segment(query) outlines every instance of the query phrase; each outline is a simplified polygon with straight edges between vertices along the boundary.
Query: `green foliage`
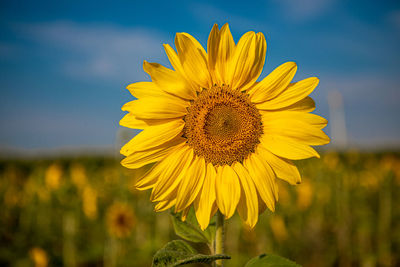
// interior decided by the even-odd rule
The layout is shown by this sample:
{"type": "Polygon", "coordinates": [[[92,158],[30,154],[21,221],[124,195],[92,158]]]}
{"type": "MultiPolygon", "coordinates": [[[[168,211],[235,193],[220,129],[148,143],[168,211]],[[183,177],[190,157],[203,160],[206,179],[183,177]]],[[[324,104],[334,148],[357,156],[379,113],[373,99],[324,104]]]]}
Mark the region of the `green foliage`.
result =
{"type": "Polygon", "coordinates": [[[155,254],[153,260],[152,267],[172,267],[177,266],[194,263],[204,263],[209,264],[215,260],[224,259],[230,259],[230,257],[226,255],[210,255],[198,254],[194,248],[184,241],[180,240],[175,240],[170,242],[155,254]]]}
{"type": "Polygon", "coordinates": [[[276,255],[272,255],[262,254],[250,260],[245,266],[246,267],[300,267],[300,265],[299,265],[294,262],[282,257],[276,255]]]}
{"type": "Polygon", "coordinates": [[[185,221],[181,221],[181,215],[178,213],[171,213],[172,221],[175,232],[178,236],[186,240],[197,243],[205,243],[211,245],[215,234],[215,219],[211,220],[209,227],[204,231],[201,230],[198,224],[193,208],[191,208],[189,212],[185,221]]]}
{"type": "MultiPolygon", "coordinates": [[[[116,266],[150,266],[153,254],[176,236],[169,212],[154,213],[154,204],[149,199],[150,192],[134,190],[132,184],[147,171],[148,167],[132,171],[121,167],[119,160],[112,158],[86,157],[82,158],[59,158],[12,160],[0,160],[0,266],[34,266],[32,252],[40,248],[51,266],[65,266],[68,259],[65,248],[69,242],[78,266],[104,266],[114,258],[116,266]],[[114,201],[122,201],[131,206],[137,222],[129,235],[116,241],[112,250],[106,217],[107,211],[114,201]],[[59,187],[51,189],[46,182],[46,173],[52,164],[58,164],[62,170],[59,187]],[[85,179],[81,188],[76,183],[76,164],[83,170],[85,179]],[[85,186],[92,188],[97,194],[96,203],[88,202],[85,186]],[[67,214],[74,216],[73,231],[66,231],[68,227],[67,214]],[[96,208],[95,216],[87,216],[88,203],[96,208]]],[[[274,213],[266,211],[260,215],[258,223],[253,230],[246,229],[237,214],[228,220],[225,230],[226,241],[225,249],[233,258],[229,263],[229,267],[243,267],[257,250],[284,256],[306,266],[400,266],[400,208],[400,153],[372,153],[352,151],[340,153],[333,151],[329,153],[321,153],[321,159],[312,159],[304,161],[296,161],[303,178],[302,184],[293,186],[279,179],[279,199],[274,213]]],[[[210,226],[203,232],[199,227],[192,209],[187,216],[186,225],[199,233],[201,242],[211,244],[215,230],[215,222],[211,221],[210,226]]],[[[192,243],[193,248],[206,255],[207,248],[201,243],[192,243]]],[[[188,235],[181,233],[182,238],[188,235]]]]}
{"type": "Polygon", "coordinates": [[[206,237],[210,245],[213,243],[215,237],[216,227],[216,219],[214,215],[210,221],[209,225],[203,232],[203,233],[206,237]]]}

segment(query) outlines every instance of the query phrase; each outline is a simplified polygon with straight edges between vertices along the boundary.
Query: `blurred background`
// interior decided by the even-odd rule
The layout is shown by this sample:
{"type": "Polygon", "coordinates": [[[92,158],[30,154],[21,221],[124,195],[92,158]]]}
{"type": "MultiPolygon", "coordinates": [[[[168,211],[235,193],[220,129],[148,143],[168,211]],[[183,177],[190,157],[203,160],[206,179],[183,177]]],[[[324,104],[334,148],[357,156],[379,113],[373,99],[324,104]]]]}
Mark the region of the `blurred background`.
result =
{"type": "Polygon", "coordinates": [[[117,125],[124,114],[119,107],[133,98],[125,88],[128,84],[149,79],[142,69],[143,60],[170,66],[162,47],[163,42],[173,45],[175,32],[187,32],[195,36],[205,48],[208,35],[214,23],[229,23],[235,42],[247,31],[263,32],[267,40],[267,58],[262,77],[284,62],[296,61],[299,68],[294,80],[315,76],[320,77],[320,84],[312,94],[317,106],[315,113],[330,119],[326,131],[333,141],[321,151],[322,158],[297,162],[304,182],[296,188],[280,182],[280,199],[275,213],[264,212],[254,231],[247,231],[236,216],[229,221],[227,231],[229,238],[226,250],[234,258],[226,266],[242,266],[249,258],[265,252],[279,254],[306,266],[400,266],[400,260],[400,153],[400,104],[400,1],[291,0],[249,1],[120,1],[17,1],[0,1],[0,266],[150,266],[152,254],[175,237],[168,212],[155,214],[147,192],[132,190],[131,183],[146,170],[129,171],[120,166],[119,148],[137,132],[117,125]]]}

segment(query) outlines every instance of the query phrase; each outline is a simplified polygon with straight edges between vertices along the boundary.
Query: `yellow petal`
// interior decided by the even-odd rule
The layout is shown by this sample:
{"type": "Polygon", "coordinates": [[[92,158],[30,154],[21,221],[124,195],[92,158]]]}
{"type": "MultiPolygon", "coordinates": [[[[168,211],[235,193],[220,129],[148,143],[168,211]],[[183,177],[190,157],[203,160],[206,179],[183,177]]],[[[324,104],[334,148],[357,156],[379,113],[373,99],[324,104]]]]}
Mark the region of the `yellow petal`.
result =
{"type": "Polygon", "coordinates": [[[124,127],[135,129],[143,129],[149,126],[145,121],[137,119],[133,114],[129,113],[128,113],[120,120],[119,124],[124,127]]]}
{"type": "Polygon", "coordinates": [[[311,77],[295,83],[290,84],[283,92],[274,98],[265,102],[256,105],[257,108],[267,110],[276,109],[280,109],[291,105],[303,99],[311,93],[315,89],[319,82],[318,78],[314,77],[311,77]]]}
{"type": "Polygon", "coordinates": [[[263,159],[267,161],[268,163],[272,168],[277,177],[282,179],[293,185],[299,184],[301,181],[301,177],[299,172],[296,166],[289,160],[279,157],[275,155],[269,151],[261,144],[259,144],[257,148],[257,153],[261,155],[263,159]]]}
{"type": "Polygon", "coordinates": [[[160,88],[164,91],[173,95],[186,99],[193,99],[195,96],[194,92],[184,78],[177,72],[167,68],[157,63],[149,63],[146,61],[144,61],[143,69],[151,76],[153,82],[160,88]]]}
{"type": "Polygon", "coordinates": [[[286,89],[289,84],[292,80],[297,70],[297,66],[295,62],[288,62],[283,64],[278,67],[267,76],[263,80],[252,87],[249,91],[250,98],[253,103],[260,103],[271,99],[279,95],[282,91],[286,89]]]}
{"type": "Polygon", "coordinates": [[[138,178],[134,185],[135,188],[139,190],[146,190],[151,188],[154,187],[157,181],[159,175],[162,173],[163,169],[163,162],[165,159],[157,163],[148,171],[142,176],[138,178]]]}
{"type": "Polygon", "coordinates": [[[204,49],[197,40],[190,35],[186,33],[176,33],[175,43],[178,53],[179,58],[188,79],[195,81],[199,87],[195,89],[200,91],[200,87],[205,88],[211,88],[211,78],[208,70],[207,55],[204,49]]]}
{"type": "Polygon", "coordinates": [[[203,187],[201,191],[198,195],[194,203],[195,213],[196,211],[196,216],[202,230],[205,230],[207,227],[211,218],[212,209],[215,202],[215,187],[216,171],[214,167],[211,163],[208,163],[206,167],[206,175],[205,175],[203,187]]]}
{"type": "Polygon", "coordinates": [[[122,110],[127,111],[131,113],[138,119],[146,120],[159,119],[170,119],[183,117],[187,112],[186,107],[190,106],[188,102],[181,100],[163,99],[152,97],[142,98],[138,100],[131,101],[122,106],[122,110]]]}
{"type": "Polygon", "coordinates": [[[299,111],[307,113],[310,112],[314,111],[316,106],[314,101],[310,96],[309,98],[308,96],[303,99],[291,105],[280,109],[268,110],[259,110],[262,112],[273,112],[278,111],[276,112],[283,111],[299,111]]]}
{"type": "Polygon", "coordinates": [[[181,148],[177,149],[175,153],[170,156],[166,162],[166,168],[164,172],[160,175],[157,183],[154,187],[150,198],[153,202],[176,198],[177,189],[188,168],[192,161],[193,157],[193,150],[188,147],[185,143],[181,148]]]}
{"type": "Polygon", "coordinates": [[[177,95],[186,99],[194,99],[196,96],[196,90],[197,88],[194,82],[189,79],[186,75],[182,65],[178,56],[175,51],[170,45],[166,44],[164,44],[164,48],[173,68],[183,77],[181,78],[186,80],[186,82],[187,86],[182,87],[178,88],[166,88],[166,91],[172,94],[173,94],[177,95]]]}
{"type": "Polygon", "coordinates": [[[182,176],[182,180],[177,193],[177,202],[175,208],[177,212],[181,211],[189,206],[195,199],[199,193],[202,188],[204,180],[206,168],[204,158],[195,156],[193,161],[187,170],[186,174],[182,176]]]}
{"type": "Polygon", "coordinates": [[[259,193],[257,191],[258,207],[259,207],[258,212],[260,214],[264,212],[267,208],[266,204],[265,203],[262,199],[259,193]]]}
{"type": "Polygon", "coordinates": [[[312,157],[320,157],[318,153],[311,147],[307,145],[298,142],[294,142],[293,140],[279,136],[265,134],[261,139],[261,143],[262,143],[264,147],[274,154],[281,157],[288,159],[297,160],[304,159],[312,157]]]}
{"type": "MultiPolygon", "coordinates": [[[[122,108],[122,110],[129,110],[142,112],[145,110],[139,110],[143,105],[147,106],[145,102],[147,101],[156,102],[158,103],[163,102],[159,107],[164,106],[163,110],[167,109],[168,114],[166,114],[167,117],[171,117],[170,110],[168,110],[169,105],[177,104],[177,108],[181,106],[188,106],[189,103],[181,99],[167,93],[158,88],[154,83],[150,82],[139,82],[128,85],[127,89],[131,92],[134,97],[142,99],[140,101],[136,100],[126,103],[122,108]]],[[[143,115],[149,119],[137,118],[135,115],[131,113],[126,114],[120,121],[120,125],[126,127],[134,129],[143,129],[149,126],[153,125],[157,125],[174,120],[170,118],[163,119],[159,119],[160,116],[154,112],[149,113],[151,114],[147,114],[143,115]]],[[[174,110],[182,111],[186,110],[182,107],[183,108],[174,110]]],[[[182,116],[180,115],[176,115],[177,117],[182,116]]],[[[147,108],[151,108],[150,106],[147,108]]]]}
{"type": "Polygon", "coordinates": [[[218,210],[218,207],[215,201],[212,208],[211,216],[210,217],[216,216],[215,215],[218,210]]]}
{"type": "Polygon", "coordinates": [[[249,228],[253,228],[256,224],[258,220],[258,205],[257,192],[253,181],[250,175],[246,169],[245,169],[241,163],[237,162],[233,164],[233,168],[237,174],[239,178],[242,190],[240,199],[238,205],[238,212],[241,217],[249,228]]]}
{"type": "Polygon", "coordinates": [[[139,99],[145,97],[168,97],[172,98],[175,96],[170,95],[157,86],[154,82],[136,82],[138,83],[133,83],[129,85],[126,87],[130,92],[133,96],[139,99]]]}
{"type": "Polygon", "coordinates": [[[216,202],[220,211],[225,215],[226,219],[230,218],[234,213],[240,198],[240,194],[241,192],[239,180],[234,170],[228,165],[224,165],[217,168],[216,185],[216,202]]]}
{"type": "Polygon", "coordinates": [[[130,128],[135,129],[144,129],[149,126],[159,125],[165,123],[170,122],[173,120],[177,120],[175,119],[144,119],[146,120],[141,119],[137,119],[132,113],[128,113],[120,120],[120,124],[121,126],[130,128]]]}
{"type": "Polygon", "coordinates": [[[170,160],[171,155],[172,157],[178,152],[182,149],[181,146],[177,146],[162,160],[157,163],[148,171],[141,177],[137,180],[134,186],[139,190],[146,190],[155,186],[160,176],[165,170],[169,165],[171,158],[170,160]]]}
{"type": "Polygon", "coordinates": [[[267,162],[260,157],[260,156],[253,152],[248,158],[244,160],[244,165],[250,174],[260,196],[264,202],[271,211],[275,211],[275,202],[277,199],[278,193],[278,189],[275,180],[275,175],[272,169],[267,162]]]}
{"type": "Polygon", "coordinates": [[[183,138],[176,138],[168,142],[163,145],[156,148],[151,149],[143,151],[138,151],[134,152],[121,161],[121,165],[127,168],[131,169],[135,169],[151,163],[159,161],[163,159],[174,149],[180,144],[182,144],[187,140],[183,138]]]}
{"type": "Polygon", "coordinates": [[[214,84],[217,81],[215,73],[215,67],[217,59],[218,52],[219,34],[219,29],[217,24],[214,24],[214,25],[209,35],[207,46],[208,58],[208,67],[214,84]]]}
{"type": "Polygon", "coordinates": [[[232,76],[228,76],[234,73],[230,70],[234,67],[231,63],[234,53],[236,46],[229,28],[229,24],[225,24],[221,29],[219,37],[216,65],[215,64],[217,83],[222,84],[229,84],[232,80],[232,76]]]}
{"type": "Polygon", "coordinates": [[[299,121],[303,123],[308,124],[319,129],[322,129],[327,125],[328,121],[324,118],[320,116],[313,114],[300,111],[289,111],[283,110],[285,111],[260,111],[261,115],[262,115],[263,123],[267,123],[271,121],[282,120],[294,120],[299,121]]]}
{"type": "Polygon", "coordinates": [[[182,75],[184,74],[184,70],[182,66],[179,58],[177,54],[173,48],[168,44],[163,44],[164,49],[170,62],[172,66],[175,70],[176,71],[182,75]]]}
{"type": "Polygon", "coordinates": [[[322,145],[330,143],[330,138],[320,129],[302,121],[294,119],[295,118],[286,119],[282,118],[271,120],[263,120],[263,125],[264,131],[267,135],[271,136],[275,136],[287,138],[294,142],[298,142],[309,145],[322,145]]]}
{"type": "Polygon", "coordinates": [[[150,63],[145,60],[143,64],[143,67],[144,71],[150,75],[154,84],[155,84],[161,89],[167,86],[176,85],[181,86],[185,85],[178,73],[157,63],[150,63]]]}
{"type": "Polygon", "coordinates": [[[188,213],[189,213],[191,207],[190,206],[182,210],[181,219],[183,222],[186,221],[188,213]]]}
{"type": "Polygon", "coordinates": [[[183,129],[184,125],[184,120],[175,120],[164,124],[162,124],[148,127],[133,138],[126,144],[122,147],[120,153],[127,156],[137,151],[142,151],[151,149],[164,144],[176,137],[180,135],[183,129]]]}
{"type": "Polygon", "coordinates": [[[323,131],[302,123],[295,123],[291,121],[286,121],[281,123],[278,123],[270,127],[265,127],[264,130],[270,134],[268,135],[282,137],[287,139],[292,142],[297,142],[302,144],[314,146],[325,145],[329,143],[330,139],[323,131]],[[289,122],[293,123],[291,125],[285,124],[289,122]]]}
{"type": "Polygon", "coordinates": [[[266,43],[264,35],[261,33],[248,32],[242,36],[237,45],[235,50],[231,64],[233,64],[234,68],[232,80],[232,88],[235,89],[245,90],[254,84],[257,79],[261,73],[265,61],[266,47],[266,43]]]}
{"type": "Polygon", "coordinates": [[[169,200],[165,201],[162,201],[156,204],[154,209],[157,213],[158,212],[164,211],[170,208],[175,205],[176,201],[175,199],[170,201],[169,200]]]}

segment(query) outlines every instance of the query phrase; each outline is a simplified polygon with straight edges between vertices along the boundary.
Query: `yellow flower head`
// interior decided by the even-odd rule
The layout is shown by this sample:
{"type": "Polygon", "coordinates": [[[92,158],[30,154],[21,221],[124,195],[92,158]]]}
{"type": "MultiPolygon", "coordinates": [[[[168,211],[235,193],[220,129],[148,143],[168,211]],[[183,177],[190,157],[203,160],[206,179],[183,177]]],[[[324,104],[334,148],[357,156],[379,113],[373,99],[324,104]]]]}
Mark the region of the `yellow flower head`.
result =
{"type": "Polygon", "coordinates": [[[61,182],[62,174],[63,176],[63,171],[60,165],[55,163],[54,163],[47,168],[45,175],[45,181],[47,188],[51,190],[55,190],[59,188],[61,182]]]}
{"type": "Polygon", "coordinates": [[[297,187],[297,207],[302,210],[306,210],[312,203],[313,197],[313,189],[311,183],[307,182],[306,182],[297,187]]]}
{"type": "Polygon", "coordinates": [[[83,165],[79,164],[75,164],[71,166],[70,170],[70,174],[72,182],[77,188],[82,189],[84,188],[87,183],[87,178],[85,169],[83,165]]]}
{"type": "Polygon", "coordinates": [[[116,202],[108,208],[106,216],[107,224],[109,233],[113,236],[119,238],[123,238],[129,236],[135,224],[135,219],[134,214],[132,208],[127,205],[123,203],[116,202]]]}
{"type": "Polygon", "coordinates": [[[286,240],[288,237],[288,232],[284,220],[281,216],[278,215],[270,217],[270,224],[272,232],[275,238],[278,242],[282,242],[286,240]]]}
{"type": "Polygon", "coordinates": [[[34,247],[29,251],[30,257],[34,263],[34,266],[37,267],[44,267],[48,266],[48,259],[47,254],[42,248],[38,247],[34,247]]]}
{"type": "Polygon", "coordinates": [[[144,70],[151,76],[152,82],[140,82],[132,84],[126,88],[138,99],[127,103],[121,109],[130,112],[119,122],[122,126],[144,130],[123,146],[120,152],[127,157],[122,162],[123,166],[134,169],[156,162],[152,169],[135,183],[139,190],[152,189],[151,200],[158,203],[155,210],[160,211],[175,206],[175,211],[185,214],[190,207],[194,206],[199,224],[203,230],[208,226],[210,218],[218,209],[229,219],[236,210],[251,229],[257,222],[259,213],[265,206],[274,211],[278,193],[276,176],[292,184],[300,183],[301,179],[297,167],[290,161],[320,156],[310,145],[321,145],[329,143],[329,138],[320,130],[327,125],[327,119],[308,113],[315,109],[315,102],[308,96],[318,84],[318,79],[314,77],[291,83],[297,69],[295,62],[282,64],[260,82],[256,82],[263,69],[266,51],[266,42],[263,33],[248,32],[235,44],[227,23],[220,30],[215,24],[208,38],[208,53],[194,37],[186,33],[177,33],[175,40],[176,51],[165,43],[164,48],[174,70],[152,63],[144,62],[144,70]]]}
{"type": "Polygon", "coordinates": [[[86,185],[83,190],[82,194],[82,198],[83,202],[82,201],[83,207],[83,211],[87,218],[91,219],[95,219],[97,216],[97,191],[89,185],[86,185]]]}

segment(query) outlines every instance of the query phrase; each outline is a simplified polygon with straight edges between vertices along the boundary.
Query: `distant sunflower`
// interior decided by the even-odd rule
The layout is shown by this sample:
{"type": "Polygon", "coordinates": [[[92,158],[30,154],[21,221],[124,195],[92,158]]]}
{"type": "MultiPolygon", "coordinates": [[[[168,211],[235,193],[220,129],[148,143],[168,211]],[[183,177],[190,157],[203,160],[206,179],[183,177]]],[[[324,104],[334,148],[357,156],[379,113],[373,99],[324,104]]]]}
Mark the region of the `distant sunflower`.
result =
{"type": "Polygon", "coordinates": [[[309,145],[321,145],[329,143],[329,138],[320,130],[327,125],[327,119],[308,113],[315,109],[315,102],[308,96],[318,84],[319,80],[314,77],[291,83],[297,69],[295,62],[282,64],[260,82],[256,81],[262,71],[266,52],[266,42],[263,33],[246,32],[236,45],[226,23],[220,30],[215,24],[208,38],[208,54],[197,40],[187,33],[177,33],[175,40],[176,52],[167,44],[163,45],[174,71],[158,64],[144,61],[144,70],[152,77],[152,82],[140,82],[132,84],[126,88],[138,99],[127,103],[121,109],[130,112],[119,122],[122,126],[144,130],[123,146],[120,152],[127,157],[121,162],[124,167],[135,169],[150,163],[157,162],[148,173],[137,180],[136,187],[140,190],[152,189],[151,200],[157,203],[155,210],[162,211],[175,206],[175,212],[183,211],[183,220],[193,203],[199,224],[203,230],[208,226],[210,219],[218,209],[229,219],[237,211],[247,225],[252,228],[257,222],[259,213],[267,207],[273,211],[278,197],[276,176],[292,184],[298,184],[301,180],[298,170],[290,160],[298,160],[320,155],[309,145]]]}
{"type": "Polygon", "coordinates": [[[46,251],[39,247],[35,247],[31,249],[30,249],[29,253],[30,257],[34,263],[34,266],[37,267],[47,267],[48,265],[48,257],[46,251]]]}
{"type": "Polygon", "coordinates": [[[63,169],[62,168],[59,164],[55,163],[54,163],[47,168],[45,175],[45,179],[46,187],[51,190],[57,190],[60,186],[63,173],[63,169]]]}
{"type": "Polygon", "coordinates": [[[112,236],[119,238],[124,238],[129,236],[135,224],[135,219],[134,214],[131,208],[127,204],[117,202],[108,208],[106,216],[108,231],[112,236]]]}

